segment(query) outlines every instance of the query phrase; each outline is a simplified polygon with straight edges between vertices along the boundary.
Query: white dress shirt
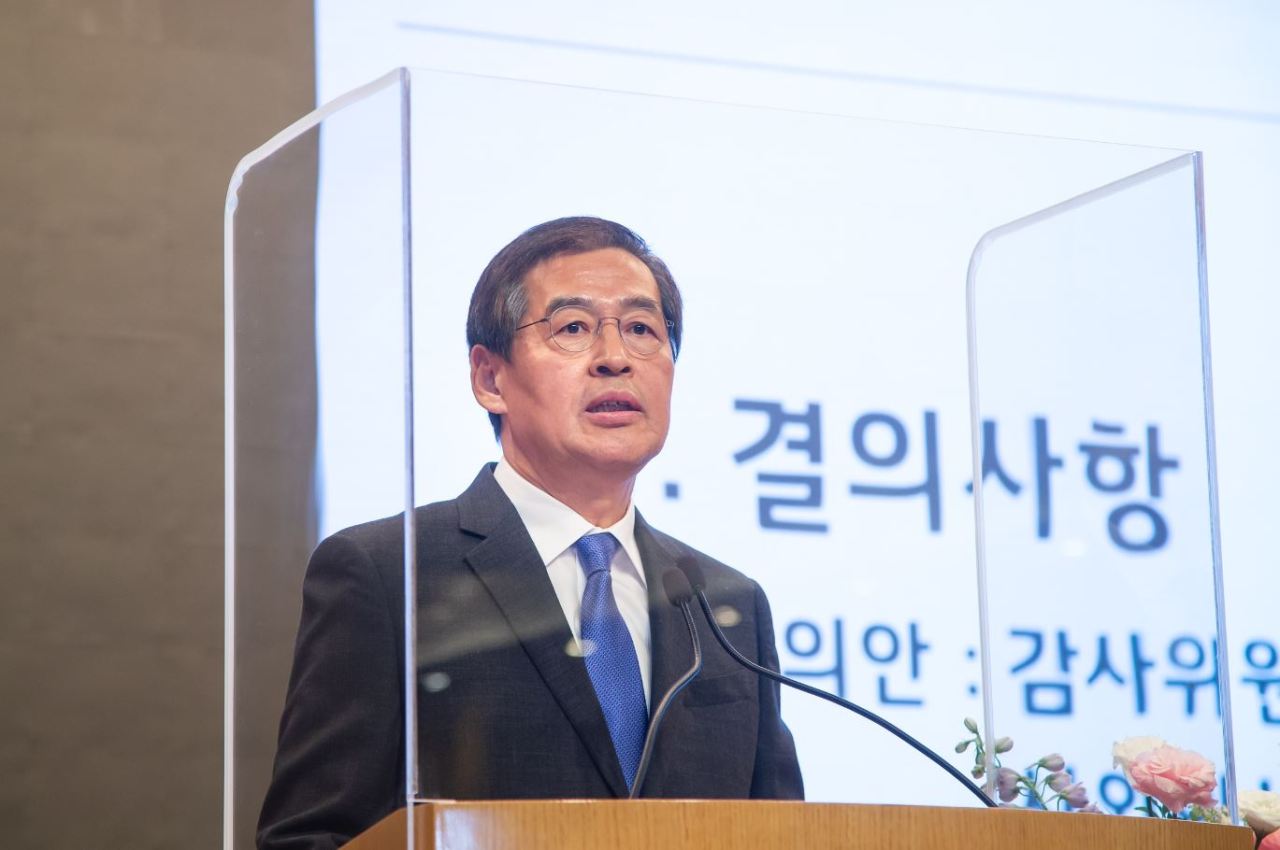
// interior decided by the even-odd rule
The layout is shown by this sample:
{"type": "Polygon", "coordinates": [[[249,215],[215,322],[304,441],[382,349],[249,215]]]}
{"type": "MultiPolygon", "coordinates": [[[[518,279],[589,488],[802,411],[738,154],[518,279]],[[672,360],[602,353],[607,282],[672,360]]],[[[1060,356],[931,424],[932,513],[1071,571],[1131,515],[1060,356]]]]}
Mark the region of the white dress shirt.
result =
{"type": "Polygon", "coordinates": [[[620,544],[611,561],[610,570],[613,593],[636,650],[646,701],[650,701],[651,659],[651,638],[646,581],[634,533],[635,507],[631,504],[622,518],[610,528],[599,528],[524,478],[503,459],[494,470],[494,478],[515,507],[542,560],[579,650],[581,646],[580,612],[586,581],[574,544],[583,535],[604,532],[613,534],[620,544]]]}

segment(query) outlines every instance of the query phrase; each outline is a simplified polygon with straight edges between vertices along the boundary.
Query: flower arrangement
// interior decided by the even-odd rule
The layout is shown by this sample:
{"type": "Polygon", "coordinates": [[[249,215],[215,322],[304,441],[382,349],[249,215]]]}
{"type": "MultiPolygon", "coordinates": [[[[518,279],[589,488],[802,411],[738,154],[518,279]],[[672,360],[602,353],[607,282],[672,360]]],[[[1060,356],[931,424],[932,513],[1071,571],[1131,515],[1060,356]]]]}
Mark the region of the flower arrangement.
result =
{"type": "MultiPolygon", "coordinates": [[[[1113,765],[1119,767],[1136,791],[1146,795],[1146,803],[1137,809],[1149,816],[1221,823],[1229,823],[1228,812],[1212,796],[1216,781],[1216,770],[1212,762],[1197,753],[1172,746],[1160,738],[1137,737],[1118,742],[1113,747],[1113,765]]],[[[1280,850],[1280,793],[1261,790],[1248,790],[1238,793],[1239,814],[1254,831],[1258,839],[1256,850],[1280,850]]]]}
{"type": "MultiPolygon", "coordinates": [[[[1116,742],[1112,749],[1113,765],[1120,769],[1134,791],[1145,797],[1145,803],[1134,810],[1151,817],[1229,824],[1228,811],[1212,797],[1217,784],[1215,764],[1198,753],[1173,746],[1159,737],[1139,736],[1116,742]]],[[[1021,797],[1032,807],[1061,810],[1064,805],[1081,812],[1099,812],[1098,806],[1090,802],[1084,787],[1067,772],[1064,758],[1057,752],[1043,757],[1021,771],[1002,766],[1000,756],[1012,751],[1013,740],[1003,736],[993,743],[994,786],[1003,807],[1011,807],[1021,797]]],[[[1261,790],[1241,791],[1238,798],[1240,815],[1259,838],[1256,850],[1280,850],[1280,792],[1261,790]]],[[[963,724],[969,735],[954,747],[958,754],[974,749],[974,765],[970,772],[976,780],[987,776],[986,749],[976,721],[966,717],[963,724]]]]}
{"type": "MultiPolygon", "coordinates": [[[[1065,771],[1065,759],[1058,752],[1046,755],[1027,767],[1021,772],[1001,765],[1000,756],[1013,750],[1013,740],[1002,736],[994,742],[992,763],[995,769],[995,784],[1002,806],[1010,807],[1020,796],[1039,808],[1062,810],[1064,804],[1078,811],[1095,813],[1100,811],[1097,806],[1089,801],[1085,787],[1065,771]]],[[[976,722],[971,718],[965,718],[964,727],[972,735],[956,744],[955,751],[961,754],[973,745],[976,761],[970,772],[976,780],[986,776],[986,750],[976,722]]]]}

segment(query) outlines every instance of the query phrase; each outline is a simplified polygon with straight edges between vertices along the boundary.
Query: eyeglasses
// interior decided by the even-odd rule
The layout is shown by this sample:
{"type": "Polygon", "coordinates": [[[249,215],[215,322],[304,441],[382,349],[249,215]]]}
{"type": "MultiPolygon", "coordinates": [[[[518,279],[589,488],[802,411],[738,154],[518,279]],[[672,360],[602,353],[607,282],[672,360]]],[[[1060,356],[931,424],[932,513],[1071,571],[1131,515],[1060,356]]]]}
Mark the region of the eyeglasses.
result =
{"type": "Polygon", "coordinates": [[[651,311],[635,311],[623,316],[599,316],[585,307],[565,304],[543,318],[517,327],[516,331],[544,323],[548,326],[550,339],[561,349],[570,353],[579,353],[592,348],[608,321],[612,320],[617,323],[619,334],[626,349],[636,356],[648,357],[658,353],[668,341],[674,323],[669,320],[657,321],[651,311]]]}

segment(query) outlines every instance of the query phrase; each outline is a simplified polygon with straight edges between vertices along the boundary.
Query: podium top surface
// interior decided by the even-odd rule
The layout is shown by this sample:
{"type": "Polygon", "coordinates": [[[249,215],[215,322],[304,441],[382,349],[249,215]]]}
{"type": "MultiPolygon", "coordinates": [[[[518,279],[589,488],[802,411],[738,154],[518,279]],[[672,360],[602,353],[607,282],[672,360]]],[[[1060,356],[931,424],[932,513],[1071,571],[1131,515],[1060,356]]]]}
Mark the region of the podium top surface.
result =
{"type": "MultiPolygon", "coordinates": [[[[865,847],[880,850],[943,850],[980,847],[1033,847],[1037,850],[1077,850],[1081,848],[1133,848],[1137,850],[1252,850],[1253,831],[1243,827],[1091,814],[888,805],[859,805],[756,801],[645,800],[546,800],[514,801],[432,802],[414,808],[418,850],[484,850],[512,848],[523,850],[580,850],[696,847],[701,849],[786,847],[833,848],[865,847]]],[[[405,847],[406,813],[401,809],[346,845],[354,850],[398,850],[405,847]]]]}

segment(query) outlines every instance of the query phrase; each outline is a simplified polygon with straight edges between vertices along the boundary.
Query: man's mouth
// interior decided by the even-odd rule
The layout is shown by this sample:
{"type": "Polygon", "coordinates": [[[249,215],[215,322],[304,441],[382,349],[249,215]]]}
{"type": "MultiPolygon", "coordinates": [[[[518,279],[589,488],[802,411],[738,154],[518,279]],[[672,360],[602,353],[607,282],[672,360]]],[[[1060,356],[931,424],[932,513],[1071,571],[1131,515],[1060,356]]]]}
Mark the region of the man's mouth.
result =
{"type": "Polygon", "coordinates": [[[588,408],[588,412],[594,413],[601,412],[632,411],[639,410],[636,406],[625,400],[608,400],[595,403],[588,408]]]}
{"type": "Polygon", "coordinates": [[[636,412],[641,412],[641,406],[629,393],[621,392],[608,392],[602,394],[587,406],[586,411],[591,414],[602,414],[636,412]]]}

